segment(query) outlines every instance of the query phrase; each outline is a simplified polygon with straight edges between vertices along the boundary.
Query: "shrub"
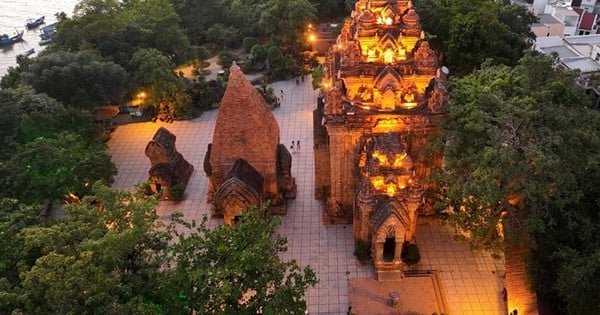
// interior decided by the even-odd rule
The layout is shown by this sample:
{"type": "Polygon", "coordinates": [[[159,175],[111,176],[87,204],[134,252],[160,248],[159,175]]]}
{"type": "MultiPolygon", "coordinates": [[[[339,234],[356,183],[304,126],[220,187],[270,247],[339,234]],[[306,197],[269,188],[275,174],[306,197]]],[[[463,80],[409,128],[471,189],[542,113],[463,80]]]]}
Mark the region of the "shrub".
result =
{"type": "Polygon", "coordinates": [[[218,56],[218,64],[220,65],[225,69],[226,69],[230,68],[233,62],[236,58],[237,57],[233,54],[227,51],[221,51],[218,56]]]}
{"type": "Polygon", "coordinates": [[[255,38],[253,37],[246,37],[243,39],[242,46],[245,52],[250,53],[252,49],[257,42],[255,38]]]}
{"type": "Polygon", "coordinates": [[[136,193],[140,194],[141,195],[145,195],[147,196],[152,195],[152,191],[150,187],[150,181],[146,180],[145,181],[139,182],[140,183],[134,185],[136,193]]]}
{"type": "Polygon", "coordinates": [[[182,185],[178,184],[172,186],[170,192],[170,199],[172,200],[179,201],[183,199],[183,194],[184,196],[185,189],[182,185]]]}
{"type": "Polygon", "coordinates": [[[315,91],[321,87],[321,83],[324,76],[325,75],[324,70],[322,66],[321,66],[314,68],[312,75],[312,86],[315,91]]]}
{"type": "Polygon", "coordinates": [[[408,265],[413,265],[419,263],[419,262],[421,258],[419,250],[416,244],[411,244],[407,242],[405,242],[403,246],[402,254],[401,257],[402,261],[408,265]]]}
{"type": "Polygon", "coordinates": [[[202,46],[193,46],[192,49],[193,57],[198,59],[203,60],[207,59],[210,57],[210,53],[206,47],[202,46]]]}
{"type": "Polygon", "coordinates": [[[267,50],[267,59],[269,63],[270,68],[273,69],[279,67],[281,67],[284,62],[284,57],[283,55],[277,46],[270,46],[267,50]]]}
{"type": "Polygon", "coordinates": [[[368,242],[360,239],[355,242],[355,249],[354,254],[356,258],[360,261],[365,261],[369,260],[370,256],[370,246],[368,242]]]}
{"type": "Polygon", "coordinates": [[[263,61],[265,60],[267,56],[267,52],[265,48],[262,46],[258,44],[257,44],[252,47],[250,52],[252,56],[252,60],[255,61],[263,61]]]}
{"type": "Polygon", "coordinates": [[[265,100],[267,104],[272,105],[276,103],[277,99],[275,95],[274,89],[266,84],[266,82],[262,81],[261,82],[260,87],[256,88],[261,94],[265,100]]]}
{"type": "Polygon", "coordinates": [[[254,71],[253,66],[253,62],[250,60],[246,60],[241,66],[244,73],[246,74],[250,73],[254,71]]]}
{"type": "Polygon", "coordinates": [[[172,108],[172,112],[174,119],[178,120],[182,120],[189,119],[193,118],[192,104],[192,100],[190,96],[186,93],[179,93],[175,96],[175,100],[171,103],[172,108]]]}

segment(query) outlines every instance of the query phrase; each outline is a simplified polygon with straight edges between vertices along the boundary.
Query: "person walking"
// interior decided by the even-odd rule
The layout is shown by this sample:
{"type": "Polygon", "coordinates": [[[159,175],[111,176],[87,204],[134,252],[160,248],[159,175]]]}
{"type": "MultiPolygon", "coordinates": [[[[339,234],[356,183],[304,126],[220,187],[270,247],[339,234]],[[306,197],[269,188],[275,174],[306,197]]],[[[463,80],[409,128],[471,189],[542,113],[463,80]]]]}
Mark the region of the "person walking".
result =
{"type": "Polygon", "coordinates": [[[300,142],[301,141],[297,140],[296,145],[296,152],[300,152],[300,142]]]}
{"type": "Polygon", "coordinates": [[[290,149],[292,153],[296,151],[295,150],[294,141],[292,141],[292,143],[290,147],[290,149]]]}

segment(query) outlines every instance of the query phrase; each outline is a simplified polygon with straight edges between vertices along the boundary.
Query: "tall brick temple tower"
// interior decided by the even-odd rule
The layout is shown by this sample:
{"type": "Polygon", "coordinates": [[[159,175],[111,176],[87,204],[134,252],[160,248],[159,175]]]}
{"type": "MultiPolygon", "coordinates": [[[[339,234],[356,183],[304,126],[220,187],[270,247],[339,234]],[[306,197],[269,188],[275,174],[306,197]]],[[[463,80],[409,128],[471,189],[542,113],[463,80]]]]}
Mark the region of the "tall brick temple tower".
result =
{"type": "Polygon", "coordinates": [[[359,0],[349,18],[345,22],[335,45],[330,49],[327,60],[325,86],[329,86],[314,112],[315,196],[326,204],[323,216],[323,224],[353,224],[354,239],[369,241],[377,278],[381,280],[391,280],[401,276],[402,270],[401,252],[404,244],[414,242],[417,215],[433,213],[420,182],[431,174],[431,163],[427,163],[424,149],[430,136],[438,131],[444,116],[441,111],[447,100],[447,93],[443,83],[448,71],[445,67],[440,68],[438,57],[424,38],[419,17],[408,0],[359,0]]]}
{"type": "Polygon", "coordinates": [[[225,224],[233,224],[243,211],[252,206],[259,206],[268,201],[270,211],[277,214],[285,214],[287,210],[287,199],[294,199],[296,195],[295,180],[291,173],[292,157],[286,146],[280,143],[278,122],[262,96],[245,77],[240,67],[234,63],[230,70],[228,85],[222,100],[215,126],[212,143],[208,146],[204,162],[204,170],[209,180],[208,201],[214,205],[213,216],[223,216],[225,224]]]}

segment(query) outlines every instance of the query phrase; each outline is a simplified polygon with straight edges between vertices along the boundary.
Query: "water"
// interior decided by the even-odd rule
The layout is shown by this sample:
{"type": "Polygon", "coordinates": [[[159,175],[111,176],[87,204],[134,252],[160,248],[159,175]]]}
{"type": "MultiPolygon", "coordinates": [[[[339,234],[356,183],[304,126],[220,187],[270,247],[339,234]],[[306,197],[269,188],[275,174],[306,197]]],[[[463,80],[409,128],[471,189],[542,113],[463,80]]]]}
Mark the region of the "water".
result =
{"type": "Polygon", "coordinates": [[[56,22],[56,18],[55,13],[64,12],[71,17],[73,9],[79,0],[0,0],[0,34],[7,34],[11,36],[15,34],[15,28],[19,31],[25,31],[23,38],[24,41],[14,44],[12,46],[0,48],[0,77],[6,74],[8,67],[16,65],[16,56],[32,48],[36,51],[31,57],[35,56],[46,47],[38,44],[40,40],[39,33],[39,29],[44,26],[56,22]],[[27,30],[25,26],[26,20],[30,18],[35,19],[45,15],[45,24],[31,30],[27,30]]]}

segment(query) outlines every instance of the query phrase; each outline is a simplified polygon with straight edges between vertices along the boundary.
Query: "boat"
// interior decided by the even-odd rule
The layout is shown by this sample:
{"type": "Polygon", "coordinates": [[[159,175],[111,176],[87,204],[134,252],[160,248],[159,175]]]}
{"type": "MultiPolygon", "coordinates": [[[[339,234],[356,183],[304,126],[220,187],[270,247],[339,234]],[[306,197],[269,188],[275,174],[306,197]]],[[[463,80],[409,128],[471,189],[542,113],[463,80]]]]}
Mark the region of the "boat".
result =
{"type": "Polygon", "coordinates": [[[0,47],[9,46],[15,43],[19,42],[23,40],[23,37],[24,31],[21,31],[12,36],[5,34],[0,35],[0,47]]]}
{"type": "Polygon", "coordinates": [[[52,42],[52,38],[47,38],[49,39],[42,39],[38,44],[41,46],[47,45],[51,43],[52,42]]]}
{"type": "Polygon", "coordinates": [[[30,49],[18,55],[17,58],[21,57],[19,56],[27,57],[35,53],[35,49],[33,48],[30,49]]]}
{"type": "Polygon", "coordinates": [[[41,16],[40,18],[36,19],[29,19],[26,21],[26,25],[27,29],[32,29],[37,27],[45,23],[45,16],[41,16]]]}
{"type": "Polygon", "coordinates": [[[54,35],[56,33],[57,23],[53,23],[53,24],[48,25],[40,29],[40,38],[43,40],[51,39],[54,35]]]}

